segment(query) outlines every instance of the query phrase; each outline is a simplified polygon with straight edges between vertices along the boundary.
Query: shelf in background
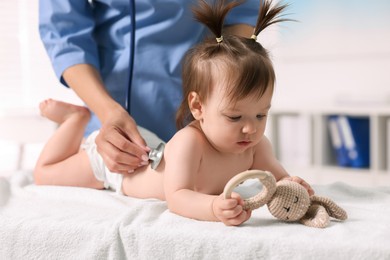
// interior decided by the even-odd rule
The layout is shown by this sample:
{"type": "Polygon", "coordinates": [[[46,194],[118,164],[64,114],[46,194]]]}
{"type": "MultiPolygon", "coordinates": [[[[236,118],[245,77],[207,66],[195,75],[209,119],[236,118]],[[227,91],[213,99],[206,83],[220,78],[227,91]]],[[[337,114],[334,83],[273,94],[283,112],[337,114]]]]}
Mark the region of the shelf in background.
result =
{"type": "Polygon", "coordinates": [[[390,106],[340,106],[329,107],[321,106],[305,107],[307,106],[298,106],[294,107],[288,106],[278,106],[271,109],[267,134],[273,144],[276,156],[291,174],[298,175],[303,177],[312,183],[318,184],[322,184],[340,181],[353,185],[362,186],[390,186],[390,106]],[[338,162],[335,156],[335,150],[331,140],[328,122],[330,116],[341,115],[349,117],[363,117],[369,120],[369,143],[370,164],[368,168],[355,168],[338,166],[338,162]],[[283,158],[289,157],[284,154],[289,152],[294,158],[283,162],[283,158]],[[294,121],[295,118],[295,122],[290,122],[290,127],[286,126],[285,122],[294,121]],[[297,156],[306,156],[306,158],[297,158],[297,156]],[[304,152],[296,152],[303,148],[304,152]],[[294,140],[289,142],[283,140],[294,140]],[[304,132],[304,135],[298,134],[304,132]]]}

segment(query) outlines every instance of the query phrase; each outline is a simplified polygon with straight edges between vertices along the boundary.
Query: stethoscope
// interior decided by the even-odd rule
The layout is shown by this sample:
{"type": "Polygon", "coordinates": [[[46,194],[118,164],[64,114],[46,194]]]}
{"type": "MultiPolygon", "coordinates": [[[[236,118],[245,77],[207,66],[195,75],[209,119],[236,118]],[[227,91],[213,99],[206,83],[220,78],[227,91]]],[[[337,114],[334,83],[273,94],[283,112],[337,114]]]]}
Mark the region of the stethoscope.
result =
{"type": "MultiPolygon", "coordinates": [[[[129,0],[130,7],[130,11],[129,15],[130,15],[131,22],[130,27],[131,25],[130,45],[131,45],[130,51],[129,70],[130,71],[129,76],[128,86],[126,96],[126,100],[125,107],[129,114],[131,114],[130,111],[131,89],[133,77],[134,60],[135,48],[135,35],[136,29],[135,8],[135,0],[129,0]]],[[[152,148],[148,156],[151,161],[151,168],[156,169],[160,162],[163,156],[163,152],[165,147],[165,143],[160,143],[156,148],[152,148]]]]}
{"type": "Polygon", "coordinates": [[[133,77],[134,60],[135,48],[135,34],[136,30],[135,7],[135,0],[129,0],[130,8],[130,13],[129,13],[131,21],[130,20],[131,32],[130,39],[130,43],[131,49],[130,47],[129,71],[129,75],[128,86],[126,94],[126,98],[125,107],[129,114],[131,114],[130,102],[131,98],[131,88],[133,77]]]}

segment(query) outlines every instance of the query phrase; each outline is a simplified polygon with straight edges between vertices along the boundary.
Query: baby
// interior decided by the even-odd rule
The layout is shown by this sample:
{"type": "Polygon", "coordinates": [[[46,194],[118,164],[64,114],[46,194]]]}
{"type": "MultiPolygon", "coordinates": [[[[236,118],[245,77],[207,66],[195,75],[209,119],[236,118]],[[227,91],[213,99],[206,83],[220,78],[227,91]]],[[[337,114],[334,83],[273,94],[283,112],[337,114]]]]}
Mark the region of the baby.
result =
{"type": "Polygon", "coordinates": [[[170,211],[189,218],[208,221],[220,221],[227,225],[240,225],[249,219],[251,215],[250,210],[243,210],[243,201],[239,194],[233,192],[232,199],[224,199],[221,194],[226,183],[234,176],[243,171],[250,169],[258,169],[270,171],[277,180],[290,179],[303,185],[310,194],[314,193],[309,184],[298,177],[290,177],[274,156],[270,142],[264,135],[268,115],[272,101],[275,73],[267,52],[256,40],[257,35],[268,26],[276,22],[285,21],[279,17],[286,5],[278,5],[271,7],[270,1],[262,1],[259,17],[252,37],[246,38],[230,35],[222,35],[222,26],[226,14],[240,3],[232,2],[225,4],[224,0],[217,1],[212,5],[200,0],[198,6],[193,9],[196,19],[207,26],[216,35],[194,47],[187,54],[183,63],[183,100],[177,114],[177,123],[179,130],[166,145],[162,161],[155,170],[149,165],[145,165],[128,174],[109,173],[96,149],[95,139],[97,132],[93,133],[79,149],[90,114],[87,108],[48,99],[39,105],[43,116],[61,125],[45,146],[38,160],[34,173],[36,183],[42,185],[58,185],[79,186],[99,189],[113,188],[128,196],[139,198],[154,198],[166,201],[170,211]]]}

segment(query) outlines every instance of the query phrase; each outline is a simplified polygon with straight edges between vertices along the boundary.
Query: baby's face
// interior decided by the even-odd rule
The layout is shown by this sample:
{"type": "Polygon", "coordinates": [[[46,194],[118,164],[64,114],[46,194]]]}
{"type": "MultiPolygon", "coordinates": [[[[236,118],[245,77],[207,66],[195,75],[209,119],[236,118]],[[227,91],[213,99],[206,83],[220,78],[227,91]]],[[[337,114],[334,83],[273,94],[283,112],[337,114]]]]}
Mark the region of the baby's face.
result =
{"type": "Polygon", "coordinates": [[[251,95],[236,102],[231,102],[226,96],[225,89],[221,86],[216,86],[207,100],[203,105],[202,118],[200,122],[203,131],[210,142],[217,151],[237,154],[243,152],[259,143],[264,134],[269,110],[271,105],[272,95],[272,89],[268,88],[264,94],[260,99],[255,95],[251,95]]]}

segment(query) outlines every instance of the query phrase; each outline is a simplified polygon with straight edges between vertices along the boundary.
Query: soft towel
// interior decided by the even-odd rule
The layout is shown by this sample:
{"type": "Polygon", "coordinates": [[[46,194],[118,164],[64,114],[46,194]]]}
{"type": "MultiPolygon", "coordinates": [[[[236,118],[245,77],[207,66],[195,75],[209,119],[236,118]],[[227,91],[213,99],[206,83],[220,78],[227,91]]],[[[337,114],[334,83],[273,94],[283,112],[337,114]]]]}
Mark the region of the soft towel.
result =
{"type": "MultiPolygon", "coordinates": [[[[182,217],[169,212],[165,202],[151,199],[147,200],[136,199],[119,195],[111,191],[70,187],[36,186],[19,177],[19,181],[12,182],[12,195],[7,204],[0,209],[0,259],[263,259],[390,259],[390,208],[390,187],[374,188],[359,188],[340,183],[314,187],[317,193],[331,198],[348,212],[349,219],[344,222],[333,221],[326,229],[309,228],[298,223],[287,223],[276,220],[265,206],[254,211],[250,220],[239,227],[228,227],[221,223],[198,221],[182,217]]],[[[257,183],[252,183],[244,189],[255,191],[261,188],[257,183]]]]}

